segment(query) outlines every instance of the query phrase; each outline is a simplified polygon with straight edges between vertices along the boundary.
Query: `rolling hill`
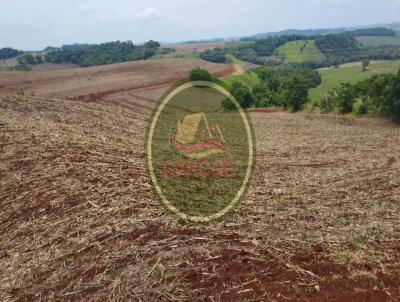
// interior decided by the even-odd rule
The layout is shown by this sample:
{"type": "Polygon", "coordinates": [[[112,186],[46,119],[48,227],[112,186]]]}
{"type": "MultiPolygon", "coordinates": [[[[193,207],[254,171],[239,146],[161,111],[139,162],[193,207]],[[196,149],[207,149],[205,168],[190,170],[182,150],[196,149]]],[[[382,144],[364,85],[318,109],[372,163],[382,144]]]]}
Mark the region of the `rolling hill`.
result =
{"type": "Polygon", "coordinates": [[[395,73],[399,70],[400,66],[400,61],[376,61],[371,63],[367,71],[363,72],[360,62],[341,65],[340,68],[324,68],[318,69],[321,75],[322,83],[316,88],[310,89],[309,96],[312,101],[318,101],[322,99],[328,92],[330,90],[338,86],[342,83],[348,82],[349,83],[355,83],[366,79],[370,77],[375,74],[388,73],[395,73]]]}
{"type": "Polygon", "coordinates": [[[396,29],[394,30],[400,29],[400,22],[392,22],[394,23],[389,23],[370,25],[359,26],[355,26],[336,28],[328,28],[306,29],[289,29],[278,31],[262,33],[256,34],[246,38],[251,39],[262,39],[274,36],[291,35],[295,35],[310,36],[319,35],[334,34],[359,30],[374,28],[380,27],[383,28],[396,29]]]}
{"type": "Polygon", "coordinates": [[[282,46],[275,50],[274,56],[278,57],[283,58],[285,62],[296,62],[300,63],[305,62],[318,62],[322,61],[326,59],[325,55],[321,52],[315,44],[315,40],[300,40],[288,42],[282,46]]]}

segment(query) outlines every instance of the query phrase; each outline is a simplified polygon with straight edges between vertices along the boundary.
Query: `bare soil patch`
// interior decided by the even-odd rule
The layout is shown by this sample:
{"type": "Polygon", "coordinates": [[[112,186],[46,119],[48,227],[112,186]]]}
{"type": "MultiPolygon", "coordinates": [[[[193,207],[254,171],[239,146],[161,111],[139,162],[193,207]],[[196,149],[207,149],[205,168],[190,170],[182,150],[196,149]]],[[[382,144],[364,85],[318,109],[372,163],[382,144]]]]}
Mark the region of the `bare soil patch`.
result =
{"type": "Polygon", "coordinates": [[[217,42],[219,43],[202,43],[184,44],[180,44],[169,46],[168,47],[173,49],[175,50],[175,54],[180,55],[185,55],[192,52],[197,52],[199,53],[209,49],[222,48],[226,47],[225,43],[221,42],[217,42]]]}
{"type": "Polygon", "coordinates": [[[155,86],[164,84],[168,85],[182,79],[186,78],[189,71],[193,68],[198,66],[206,69],[217,76],[226,74],[232,72],[232,67],[228,65],[210,63],[200,60],[171,59],[140,61],[85,68],[77,68],[57,70],[40,70],[28,72],[0,72],[0,92],[8,93],[22,92],[26,95],[31,96],[40,96],[56,98],[73,98],[85,100],[93,100],[93,95],[112,94],[117,96],[119,91],[123,92],[129,90],[133,90],[138,88],[155,86]]]}

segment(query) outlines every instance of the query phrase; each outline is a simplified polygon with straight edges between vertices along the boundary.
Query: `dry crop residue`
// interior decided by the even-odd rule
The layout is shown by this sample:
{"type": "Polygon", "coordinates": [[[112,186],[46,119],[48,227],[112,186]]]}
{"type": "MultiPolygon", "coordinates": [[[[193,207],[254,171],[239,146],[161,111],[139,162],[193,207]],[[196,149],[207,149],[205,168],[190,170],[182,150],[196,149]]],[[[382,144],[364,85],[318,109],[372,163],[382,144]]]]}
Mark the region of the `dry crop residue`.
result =
{"type": "Polygon", "coordinates": [[[179,224],[153,197],[145,169],[144,133],[151,103],[144,90],[127,92],[140,96],[142,104],[148,108],[122,107],[112,103],[82,102],[11,96],[0,97],[0,253],[1,301],[59,300],[70,301],[99,300],[124,301],[398,301],[400,297],[400,226],[400,172],[399,127],[387,121],[375,119],[353,119],[331,115],[293,114],[282,112],[251,112],[257,139],[257,165],[249,195],[238,209],[223,221],[210,226],[190,226],[179,224]]]}

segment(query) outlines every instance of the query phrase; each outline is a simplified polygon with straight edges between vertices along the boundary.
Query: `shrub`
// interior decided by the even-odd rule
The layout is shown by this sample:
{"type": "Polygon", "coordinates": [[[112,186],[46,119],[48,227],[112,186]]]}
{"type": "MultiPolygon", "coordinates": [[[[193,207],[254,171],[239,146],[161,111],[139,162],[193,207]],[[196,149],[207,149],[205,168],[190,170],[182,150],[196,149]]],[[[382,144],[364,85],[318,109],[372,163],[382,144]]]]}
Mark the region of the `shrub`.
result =
{"type": "Polygon", "coordinates": [[[353,110],[356,114],[361,115],[363,115],[368,114],[372,106],[372,104],[368,98],[364,97],[365,98],[359,99],[355,102],[353,106],[353,110]]]}
{"type": "Polygon", "coordinates": [[[201,53],[200,56],[201,59],[211,62],[220,63],[225,63],[226,61],[226,59],[227,49],[215,48],[217,49],[211,50],[207,50],[201,53]]]}
{"type": "Polygon", "coordinates": [[[294,111],[299,111],[302,107],[307,101],[308,97],[308,90],[305,83],[304,79],[298,76],[294,76],[285,81],[283,84],[282,90],[280,94],[281,105],[286,108],[288,108],[294,111]]]}
{"type": "Polygon", "coordinates": [[[242,108],[249,108],[253,103],[253,97],[251,92],[249,88],[243,84],[239,82],[236,82],[232,84],[231,91],[230,91],[232,95],[238,102],[242,108]]]}
{"type": "Polygon", "coordinates": [[[330,91],[328,94],[324,96],[322,100],[320,102],[320,108],[323,113],[328,113],[334,110],[334,98],[332,93],[330,91]]]}
{"type": "Polygon", "coordinates": [[[197,68],[192,69],[189,74],[189,80],[192,81],[207,81],[211,82],[212,81],[212,77],[210,73],[206,70],[199,67],[195,67],[197,68]]]}
{"type": "Polygon", "coordinates": [[[33,69],[27,65],[28,64],[22,63],[22,64],[20,63],[14,67],[15,70],[20,71],[30,71],[33,69]]]}
{"type": "Polygon", "coordinates": [[[349,83],[342,83],[339,88],[334,89],[333,95],[334,101],[336,107],[340,113],[349,113],[353,111],[353,105],[355,101],[356,95],[356,93],[354,87],[349,83]]]}
{"type": "Polygon", "coordinates": [[[236,110],[237,109],[233,102],[228,98],[225,98],[221,103],[221,107],[227,110],[232,111],[236,110]]]}
{"type": "Polygon", "coordinates": [[[255,86],[252,91],[253,95],[254,103],[255,107],[259,108],[272,106],[277,104],[276,103],[275,98],[274,99],[273,93],[267,86],[267,85],[262,83],[255,86]]]}

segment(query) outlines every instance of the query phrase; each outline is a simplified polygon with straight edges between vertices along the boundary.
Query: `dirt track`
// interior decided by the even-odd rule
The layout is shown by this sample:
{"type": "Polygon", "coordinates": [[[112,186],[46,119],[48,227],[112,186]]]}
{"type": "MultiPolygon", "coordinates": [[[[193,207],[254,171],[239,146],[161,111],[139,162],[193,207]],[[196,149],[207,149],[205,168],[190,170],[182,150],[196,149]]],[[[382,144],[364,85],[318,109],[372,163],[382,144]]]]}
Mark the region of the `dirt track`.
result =
{"type": "MultiPolygon", "coordinates": [[[[153,90],[138,89],[102,96],[101,103],[68,101],[8,96],[0,97],[0,216],[0,300],[7,301],[48,299],[52,300],[171,301],[399,301],[400,297],[400,146],[400,128],[388,121],[371,119],[354,119],[330,115],[291,114],[282,112],[252,112],[251,116],[256,130],[257,144],[257,168],[249,195],[240,207],[224,221],[212,226],[187,226],[179,224],[153,198],[145,171],[143,143],[146,120],[155,97],[166,88],[162,84],[153,90]]],[[[37,92],[47,89],[45,83],[28,89],[37,92]]],[[[73,70],[65,71],[65,78],[73,77],[73,70]]]]}

